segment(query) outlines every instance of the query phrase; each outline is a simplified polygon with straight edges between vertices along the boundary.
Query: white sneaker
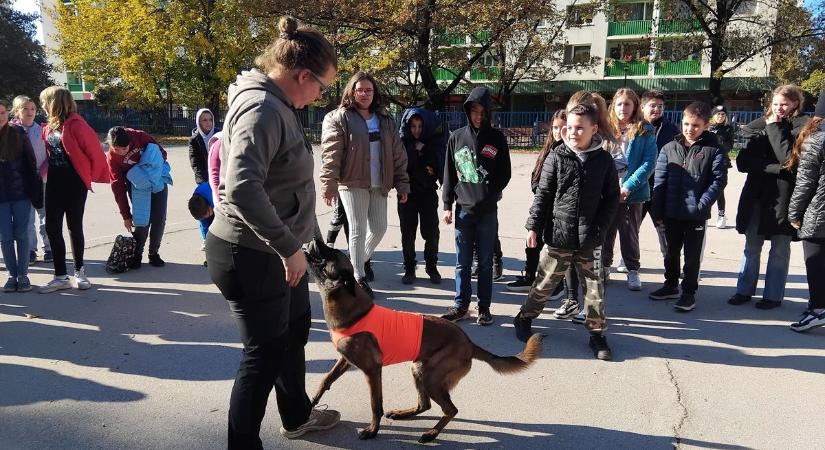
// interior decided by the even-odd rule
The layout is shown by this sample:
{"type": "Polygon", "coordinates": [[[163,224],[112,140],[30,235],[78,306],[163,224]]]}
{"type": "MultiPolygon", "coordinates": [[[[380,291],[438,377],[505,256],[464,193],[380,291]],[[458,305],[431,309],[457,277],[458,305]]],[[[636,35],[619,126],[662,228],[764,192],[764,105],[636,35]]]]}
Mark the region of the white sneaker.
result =
{"type": "Polygon", "coordinates": [[[628,270],[623,260],[624,259],[621,259],[618,264],[616,268],[616,272],[619,273],[628,273],[628,270]]]}
{"type": "Polygon", "coordinates": [[[629,270],[627,276],[627,281],[628,289],[632,291],[640,291],[642,288],[642,283],[639,276],[638,271],[634,270],[629,270]]]}
{"type": "Polygon", "coordinates": [[[86,276],[85,271],[85,267],[83,267],[79,270],[76,270],[74,278],[77,289],[82,290],[86,290],[91,288],[91,284],[86,276]]]}
{"type": "Polygon", "coordinates": [[[586,313],[584,308],[582,308],[571,320],[573,323],[578,324],[584,324],[586,320],[586,313]]]}
{"type": "Polygon", "coordinates": [[[724,229],[728,226],[726,224],[726,220],[725,216],[719,216],[716,223],[716,227],[719,229],[724,229]]]}
{"type": "Polygon", "coordinates": [[[67,275],[60,278],[56,277],[50,281],[47,285],[43,286],[39,289],[39,293],[44,294],[51,293],[60,290],[72,289],[72,284],[67,275]]]}
{"type": "Polygon", "coordinates": [[[285,438],[292,439],[299,437],[308,432],[324,430],[330,429],[338,424],[340,420],[340,414],[338,411],[326,409],[313,409],[310,413],[308,421],[294,430],[290,431],[282,427],[280,428],[280,432],[285,438]]]}

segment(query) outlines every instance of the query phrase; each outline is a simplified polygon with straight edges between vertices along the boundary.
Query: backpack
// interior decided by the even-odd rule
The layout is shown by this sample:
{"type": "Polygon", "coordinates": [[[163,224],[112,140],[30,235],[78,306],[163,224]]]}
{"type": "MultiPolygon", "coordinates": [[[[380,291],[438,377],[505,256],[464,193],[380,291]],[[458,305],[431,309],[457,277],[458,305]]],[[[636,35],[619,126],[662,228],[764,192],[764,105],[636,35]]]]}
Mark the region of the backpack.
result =
{"type": "Polygon", "coordinates": [[[123,273],[129,270],[128,266],[128,262],[134,255],[136,248],[136,242],[134,238],[129,236],[118,235],[115,240],[112,250],[105,266],[105,270],[111,274],[123,273]]]}

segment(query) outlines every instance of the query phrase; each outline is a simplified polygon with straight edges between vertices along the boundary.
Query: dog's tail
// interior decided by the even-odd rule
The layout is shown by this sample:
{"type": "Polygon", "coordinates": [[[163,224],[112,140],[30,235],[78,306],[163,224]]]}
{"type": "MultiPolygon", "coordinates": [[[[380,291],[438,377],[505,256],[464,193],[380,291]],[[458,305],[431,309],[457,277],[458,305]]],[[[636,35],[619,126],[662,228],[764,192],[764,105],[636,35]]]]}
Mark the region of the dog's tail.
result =
{"type": "Polygon", "coordinates": [[[543,338],[542,334],[533,334],[529,339],[521,353],[514,356],[503,357],[495,355],[480,347],[474,344],[473,359],[484,361],[492,367],[496,372],[504,374],[516,373],[525,369],[530,366],[539,355],[543,338]]]}

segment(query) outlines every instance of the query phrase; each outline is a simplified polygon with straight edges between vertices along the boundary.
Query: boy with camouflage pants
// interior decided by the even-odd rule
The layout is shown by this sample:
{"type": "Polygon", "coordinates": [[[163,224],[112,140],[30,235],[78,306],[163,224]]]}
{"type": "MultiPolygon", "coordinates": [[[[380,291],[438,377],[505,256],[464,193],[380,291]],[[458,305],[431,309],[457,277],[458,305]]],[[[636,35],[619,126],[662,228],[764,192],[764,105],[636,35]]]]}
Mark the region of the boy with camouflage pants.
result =
{"type": "MultiPolygon", "coordinates": [[[[531,333],[532,320],[539,316],[555,288],[564,278],[566,270],[573,264],[584,287],[585,326],[590,333],[590,346],[598,360],[608,360],[613,357],[603,334],[606,328],[603,275],[601,268],[601,247],[608,225],[618,210],[619,200],[619,188],[616,182],[617,172],[610,153],[603,149],[604,142],[598,132],[598,111],[591,105],[579,104],[568,110],[566,135],[563,143],[558,144],[547,156],[526,226],[528,232],[527,247],[535,248],[538,233],[542,233],[547,246],[539,265],[536,277],[524,305],[513,321],[519,340],[527,341],[531,333]]],[[[577,301],[569,298],[562,308],[578,308],[577,301]]]]}

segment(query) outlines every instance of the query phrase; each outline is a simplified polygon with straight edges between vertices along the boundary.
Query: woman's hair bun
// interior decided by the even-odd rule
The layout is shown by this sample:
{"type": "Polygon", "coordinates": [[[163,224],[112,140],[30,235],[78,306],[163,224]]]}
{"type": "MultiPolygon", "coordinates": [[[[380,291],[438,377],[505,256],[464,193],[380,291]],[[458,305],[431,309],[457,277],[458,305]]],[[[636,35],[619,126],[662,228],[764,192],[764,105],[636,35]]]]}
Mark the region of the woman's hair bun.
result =
{"type": "Polygon", "coordinates": [[[290,16],[283,16],[279,21],[278,25],[280,32],[280,37],[284,39],[292,39],[294,38],[298,28],[298,23],[296,19],[290,16]]]}

